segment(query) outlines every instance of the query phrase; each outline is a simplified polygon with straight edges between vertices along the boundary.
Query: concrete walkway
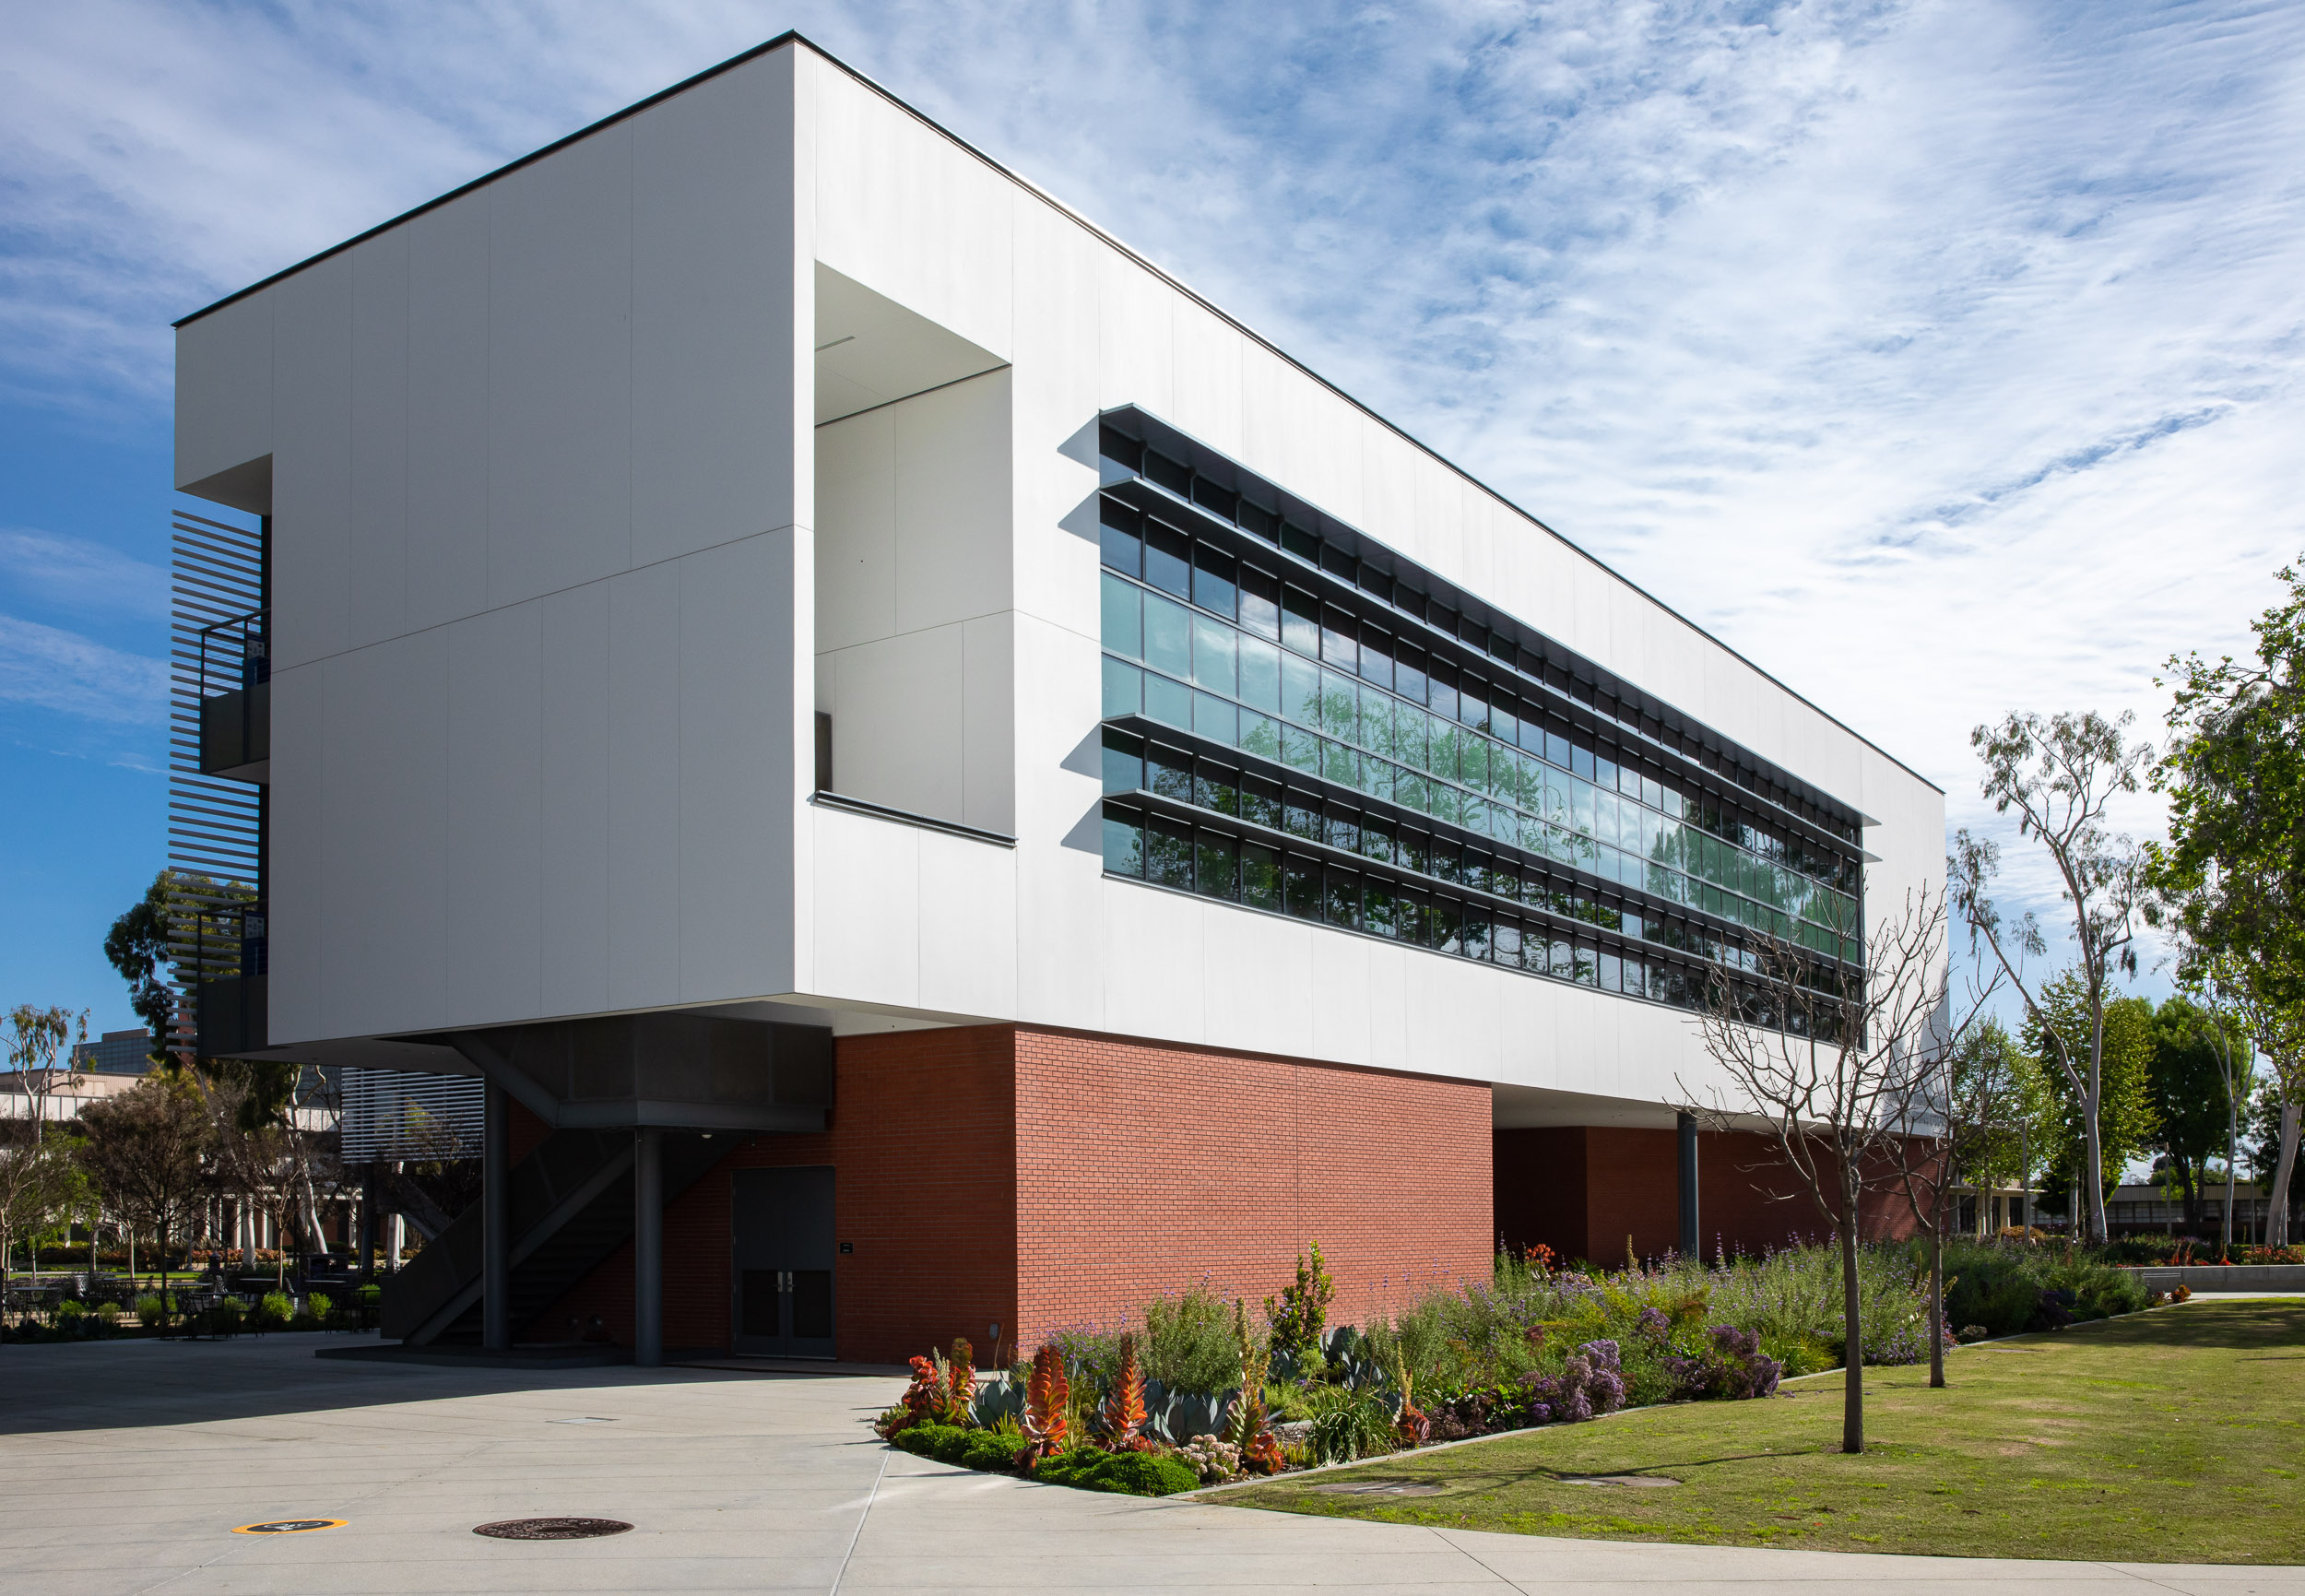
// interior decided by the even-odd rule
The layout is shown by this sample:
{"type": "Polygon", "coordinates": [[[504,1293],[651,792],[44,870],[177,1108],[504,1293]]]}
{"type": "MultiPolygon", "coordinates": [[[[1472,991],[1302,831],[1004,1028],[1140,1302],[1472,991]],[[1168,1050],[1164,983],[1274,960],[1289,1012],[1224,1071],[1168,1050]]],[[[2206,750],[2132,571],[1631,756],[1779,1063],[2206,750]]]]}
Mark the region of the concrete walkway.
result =
{"type": "Polygon", "coordinates": [[[785,1590],[810,1592],[1190,1590],[1448,1591],[1883,1590],[1922,1596],[2094,1596],[2095,1592],[2305,1593],[2305,1570],[1979,1561],[1598,1543],[1420,1529],[1091,1495],[948,1469],[881,1448],[863,1426],[902,1387],[892,1377],[762,1376],[705,1370],[467,1370],[314,1359],[309,1335],[211,1344],[136,1342],[0,1348],[0,1589],[12,1596],[526,1592],[785,1590]],[[632,1521],[633,1532],[587,1542],[519,1543],[475,1537],[474,1525],[511,1517],[597,1516],[632,1521]],[[343,1527],[270,1538],[231,1533],[234,1525],[279,1519],[343,1519],[343,1527]]]}

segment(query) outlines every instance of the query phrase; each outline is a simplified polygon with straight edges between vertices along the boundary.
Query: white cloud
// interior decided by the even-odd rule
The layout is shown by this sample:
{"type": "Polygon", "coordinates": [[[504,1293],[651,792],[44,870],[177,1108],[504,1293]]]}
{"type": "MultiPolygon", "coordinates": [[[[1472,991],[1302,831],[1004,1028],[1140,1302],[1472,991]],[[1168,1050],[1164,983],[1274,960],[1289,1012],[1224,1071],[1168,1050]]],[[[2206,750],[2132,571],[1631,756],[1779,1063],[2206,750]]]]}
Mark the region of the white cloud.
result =
{"type": "MultiPolygon", "coordinates": [[[[0,384],[60,404],[164,403],[167,317],[271,271],[794,23],[1133,244],[1946,787],[1954,822],[2006,830],[1978,802],[1967,730],[2012,708],[2132,710],[2155,732],[2164,701],[2151,677],[2171,651],[2233,648],[2305,536],[2305,8],[2230,1],[2168,8],[1984,0],[1474,0],[1318,5],[635,5],[167,6],[101,0],[14,17],[0,99],[11,232],[0,248],[0,384]]],[[[2013,845],[2013,888],[2046,904],[2047,877],[2013,845]]],[[[2149,833],[2160,810],[2142,797],[2121,818],[2149,833]]]]}
{"type": "Polygon", "coordinates": [[[97,722],[157,727],[164,721],[169,692],[169,673],[166,662],[113,649],[74,632],[0,614],[0,701],[21,703],[97,722]]]}
{"type": "Polygon", "coordinates": [[[0,577],[12,588],[66,609],[147,620],[166,615],[168,605],[168,576],[161,568],[121,553],[99,542],[25,528],[0,528],[0,577]]]}

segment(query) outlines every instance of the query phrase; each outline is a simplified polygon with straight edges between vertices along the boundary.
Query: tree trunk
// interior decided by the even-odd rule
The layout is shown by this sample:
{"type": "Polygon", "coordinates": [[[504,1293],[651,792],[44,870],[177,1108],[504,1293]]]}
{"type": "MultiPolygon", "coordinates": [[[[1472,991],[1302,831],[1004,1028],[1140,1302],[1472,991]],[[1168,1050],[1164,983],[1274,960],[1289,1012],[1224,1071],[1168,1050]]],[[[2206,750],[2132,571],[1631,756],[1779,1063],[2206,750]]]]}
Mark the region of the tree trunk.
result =
{"type": "Polygon", "coordinates": [[[1932,1231],[1930,1241],[1931,1303],[1930,1320],[1930,1385],[1933,1389],[1945,1387],[1944,1365],[1944,1239],[1941,1228],[1932,1231]]]}
{"type": "Polygon", "coordinates": [[[1857,1251],[1857,1205],[1855,1193],[1848,1188],[1844,1176],[1840,1245],[1843,1276],[1845,1352],[1844,1356],[1844,1416],[1841,1452],[1861,1455],[1864,1448],[1862,1318],[1857,1251]]]}
{"type": "Polygon", "coordinates": [[[2288,1192],[2297,1155],[2299,1133],[2299,1112],[2298,1104],[2286,1101],[2282,1106],[2278,1159],[2272,1187],[2267,1195],[2266,1246],[2280,1247],[2288,1245],[2288,1192]]]}
{"type": "Polygon", "coordinates": [[[2229,1262],[2234,1237],[2233,1212],[2236,1197],[2237,1110],[2228,1076],[2228,1175],[2222,1220],[2221,1260],[2229,1262]]]}
{"type": "Polygon", "coordinates": [[[2102,1070],[2102,997],[2094,1005],[2091,1045],[2085,1101],[2086,1163],[2088,1184],[2088,1241],[2098,1246],[2106,1243],[2109,1234],[2104,1201],[2103,1160],[2101,1134],[2102,1070]]]}

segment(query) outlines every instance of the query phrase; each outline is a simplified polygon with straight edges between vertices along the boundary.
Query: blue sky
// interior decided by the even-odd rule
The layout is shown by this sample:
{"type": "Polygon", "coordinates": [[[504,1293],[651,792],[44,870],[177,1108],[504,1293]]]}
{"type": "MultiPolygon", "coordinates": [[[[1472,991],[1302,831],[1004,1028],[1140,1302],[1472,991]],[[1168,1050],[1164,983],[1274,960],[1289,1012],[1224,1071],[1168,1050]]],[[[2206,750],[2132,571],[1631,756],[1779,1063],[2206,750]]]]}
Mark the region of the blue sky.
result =
{"type": "MultiPolygon", "coordinates": [[[[11,7],[0,77],[0,999],[89,1006],[99,1028],[134,1023],[98,944],[161,860],[170,319],[793,25],[1128,241],[1946,787],[1954,823],[1982,823],[1967,731],[2010,708],[2134,710],[2153,733],[2165,701],[2151,678],[2172,650],[2236,648],[2305,532],[2305,7],[2286,4],[1909,4],[873,5],[609,4],[79,4],[11,7]]],[[[2048,891],[2013,842],[2014,895],[2048,891]]],[[[2140,798],[2122,823],[2153,832],[2158,806],[2140,798]]]]}

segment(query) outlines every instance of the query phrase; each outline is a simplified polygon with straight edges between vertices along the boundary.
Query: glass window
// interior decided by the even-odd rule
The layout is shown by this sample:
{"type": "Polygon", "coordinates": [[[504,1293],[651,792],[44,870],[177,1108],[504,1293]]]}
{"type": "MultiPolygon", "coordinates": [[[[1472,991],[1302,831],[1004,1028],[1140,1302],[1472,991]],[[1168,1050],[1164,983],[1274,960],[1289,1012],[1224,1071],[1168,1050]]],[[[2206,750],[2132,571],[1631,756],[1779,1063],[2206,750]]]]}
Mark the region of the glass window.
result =
{"type": "Polygon", "coordinates": [[[1103,702],[1102,715],[1111,717],[1139,713],[1142,708],[1141,671],[1138,668],[1106,656],[1102,668],[1103,702]]]}
{"type": "Polygon", "coordinates": [[[1106,809],[1103,821],[1103,846],[1105,869],[1114,873],[1134,877],[1141,876],[1144,869],[1144,851],[1143,830],[1140,818],[1133,811],[1106,809]]]}
{"type": "Polygon", "coordinates": [[[1396,892],[1395,911],[1395,936],[1401,941],[1419,946],[1429,946],[1431,939],[1430,898],[1422,891],[1403,888],[1396,892]]]}
{"type": "Polygon", "coordinates": [[[1415,873],[1428,875],[1433,873],[1432,841],[1428,833],[1412,829],[1402,829],[1397,841],[1398,857],[1401,864],[1415,873]]]}
{"type": "Polygon", "coordinates": [[[1141,533],[1141,518],[1132,508],[1108,497],[1100,498],[1100,550],[1103,564],[1133,576],[1141,575],[1142,565],[1142,546],[1141,533]]]}
{"type": "Polygon", "coordinates": [[[1201,735],[1228,746],[1236,746],[1238,739],[1238,708],[1232,702],[1196,691],[1193,694],[1193,729],[1201,735]]]}
{"type": "Polygon", "coordinates": [[[1319,603],[1314,596],[1294,586],[1284,588],[1281,640],[1287,648],[1311,658],[1318,656],[1319,642],[1319,603]]]}
{"type": "Polygon", "coordinates": [[[1586,836],[1593,835],[1595,829],[1595,795],[1593,787],[1588,783],[1579,781],[1573,784],[1571,793],[1571,824],[1578,833],[1586,836]]]}
{"type": "Polygon", "coordinates": [[[1363,678],[1389,690],[1393,682],[1392,640],[1389,634],[1372,627],[1363,626],[1360,635],[1359,670],[1363,678]]]}
{"type": "Polygon", "coordinates": [[[1304,726],[1318,727],[1321,721],[1321,692],[1318,667],[1293,654],[1283,656],[1281,715],[1304,726]]]}
{"type": "Polygon", "coordinates": [[[1313,533],[1294,524],[1284,524],[1282,533],[1282,544],[1286,550],[1306,561],[1317,562],[1319,556],[1319,540],[1313,533]]]}
{"type": "Polygon", "coordinates": [[[1244,841],[1239,849],[1241,901],[1254,907],[1278,910],[1282,905],[1282,881],[1279,853],[1268,846],[1244,841]]]}
{"type": "Polygon", "coordinates": [[[1268,639],[1277,642],[1281,635],[1280,603],[1281,587],[1278,577],[1255,566],[1244,564],[1239,569],[1239,619],[1248,629],[1268,639]]]}
{"type": "Polygon", "coordinates": [[[1462,913],[1460,951],[1464,957],[1486,962],[1490,956],[1490,923],[1485,911],[1476,904],[1467,904],[1462,913]]]}
{"type": "Polygon", "coordinates": [[[1395,830],[1391,822],[1371,815],[1365,818],[1362,828],[1361,851],[1368,857],[1384,862],[1392,862],[1396,857],[1395,830]]]}
{"type": "Polygon", "coordinates": [[[1440,880],[1456,883],[1463,881],[1463,857],[1461,849],[1457,844],[1445,838],[1436,838],[1429,845],[1427,873],[1440,880]]]}
{"type": "Polygon", "coordinates": [[[1280,830],[1283,822],[1283,790],[1279,784],[1252,774],[1244,777],[1242,787],[1242,813],[1244,818],[1256,824],[1280,830]]]}
{"type": "Polygon", "coordinates": [[[1498,964],[1519,967],[1522,961],[1521,929],[1519,923],[1500,916],[1492,927],[1492,956],[1498,964]]]}
{"type": "Polygon", "coordinates": [[[1152,585],[1182,598],[1189,597],[1191,541],[1182,533],[1157,521],[1149,523],[1146,528],[1145,577],[1152,585]]]}
{"type": "Polygon", "coordinates": [[[1153,743],[1148,750],[1146,763],[1146,778],[1149,788],[1164,797],[1188,803],[1193,800],[1192,759],[1188,753],[1153,743]]]}
{"type": "Polygon", "coordinates": [[[1330,607],[1323,609],[1321,633],[1321,658],[1332,668],[1349,673],[1357,673],[1358,653],[1356,639],[1357,626],[1353,616],[1345,611],[1330,607]]]}
{"type": "Polygon", "coordinates": [[[1193,621],[1193,680],[1200,686],[1233,698],[1238,694],[1235,641],[1237,634],[1231,627],[1204,616],[1194,616],[1193,621]]]}
{"type": "Polygon", "coordinates": [[[1145,661],[1154,668],[1180,680],[1191,678],[1191,643],[1192,617],[1186,608],[1156,595],[1145,595],[1144,611],[1145,661]]]}
{"type": "Polygon", "coordinates": [[[1283,873],[1283,907],[1288,914],[1309,919],[1320,918],[1321,876],[1319,864],[1316,861],[1290,855],[1285,860],[1283,873]]]}
{"type": "Polygon", "coordinates": [[[1397,892],[1391,882],[1372,877],[1365,883],[1363,895],[1364,929],[1389,938],[1397,938],[1400,934],[1397,892]]]}
{"type": "Polygon", "coordinates": [[[1141,739],[1107,728],[1103,735],[1103,789],[1107,793],[1133,791],[1143,786],[1143,745],[1141,739]]]}
{"type": "Polygon", "coordinates": [[[1573,751],[1568,739],[1558,732],[1548,730],[1544,733],[1543,756],[1549,763],[1566,769],[1570,768],[1573,762],[1573,751]]]}
{"type": "Polygon", "coordinates": [[[1445,722],[1454,722],[1459,708],[1455,669],[1438,661],[1434,661],[1428,683],[1428,703],[1435,715],[1445,722]]]}
{"type": "Polygon", "coordinates": [[[1643,801],[1653,808],[1661,810],[1664,809],[1664,795],[1661,783],[1645,774],[1641,778],[1641,791],[1639,795],[1643,801]]]}
{"type": "Polygon", "coordinates": [[[1488,687],[1481,679],[1468,674],[1461,679],[1460,687],[1457,717],[1460,723],[1479,731],[1485,731],[1488,727],[1488,687]]]}
{"type": "Polygon", "coordinates": [[[1143,448],[1141,443],[1111,427],[1100,425],[1100,454],[1121,464],[1132,472],[1141,472],[1143,448]]]}
{"type": "Polygon", "coordinates": [[[1192,887],[1192,840],[1190,828],[1156,815],[1149,822],[1146,833],[1146,879],[1158,884],[1188,890],[1192,887]]]}
{"type": "Polygon", "coordinates": [[[1134,658],[1142,656],[1141,589],[1108,573],[1101,578],[1101,642],[1106,650],[1134,658]]]}
{"type": "Polygon", "coordinates": [[[1619,810],[1618,801],[1614,795],[1605,790],[1599,790],[1595,796],[1595,824],[1594,834],[1605,845],[1613,846],[1620,842],[1619,810]]]}
{"type": "Polygon", "coordinates": [[[1290,767],[1311,774],[1318,774],[1320,740],[1318,736],[1293,724],[1284,724],[1282,728],[1282,762],[1290,767]]]}
{"type": "Polygon", "coordinates": [[[1459,737],[1458,761],[1460,780],[1476,792],[1486,793],[1494,791],[1490,757],[1494,746],[1483,738],[1467,733],[1459,737]]]}
{"type": "Polygon", "coordinates": [[[1195,801],[1199,807],[1227,815],[1239,814],[1239,773],[1208,760],[1196,762],[1194,775],[1195,801]]]}
{"type": "Polygon", "coordinates": [[[1196,889],[1205,895],[1230,900],[1238,896],[1237,869],[1237,840],[1230,835],[1203,830],[1197,833],[1196,889]]]}
{"type": "Polygon", "coordinates": [[[1580,745],[1572,745],[1569,767],[1575,774],[1590,782],[1593,778],[1595,771],[1595,758],[1591,751],[1580,745]]]}
{"type": "Polygon", "coordinates": [[[1189,728],[1191,725],[1192,690],[1164,677],[1148,673],[1145,677],[1145,713],[1153,719],[1182,728],[1189,728]]]}
{"type": "Polygon", "coordinates": [[[1325,821],[1317,798],[1299,789],[1291,789],[1287,794],[1284,809],[1284,826],[1291,834],[1311,841],[1320,841],[1325,835],[1325,821]]]}
{"type": "Polygon", "coordinates": [[[1394,690],[1411,702],[1422,705],[1427,702],[1429,684],[1425,672],[1426,657],[1423,651],[1404,643],[1397,645],[1394,677],[1394,690]]]}
{"type": "Polygon", "coordinates": [[[1426,716],[1423,712],[1395,703],[1391,719],[1392,757],[1416,769],[1428,770],[1432,767],[1426,716]]]}
{"type": "Polygon", "coordinates": [[[1613,760],[1596,753],[1593,779],[1597,786],[1605,792],[1613,793],[1618,789],[1618,768],[1613,760]]]}
{"type": "Polygon", "coordinates": [[[1197,605],[1228,620],[1235,619],[1235,562],[1232,556],[1203,542],[1195,546],[1192,598],[1197,605]]]}
{"type": "Polygon", "coordinates": [[[1241,711],[1239,747],[1267,759],[1277,761],[1282,757],[1281,723],[1253,711],[1241,711]]]}
{"type": "Polygon", "coordinates": [[[1357,872],[1330,866],[1325,871],[1324,918],[1331,925],[1357,928],[1361,926],[1361,877],[1357,872]]]}
{"type": "Polygon", "coordinates": [[[1318,727],[1332,736],[1352,743],[1359,740],[1358,714],[1358,692],[1352,677],[1324,666],[1320,672],[1320,696],[1318,727]]]}
{"type": "Polygon", "coordinates": [[[1574,947],[1574,979],[1580,984],[1590,986],[1600,986],[1600,969],[1595,951],[1591,946],[1580,943],[1574,947]]]}
{"type": "Polygon", "coordinates": [[[1223,519],[1232,520],[1236,516],[1237,495],[1204,478],[1195,477],[1191,495],[1195,502],[1207,508],[1223,519]]]}
{"type": "Polygon", "coordinates": [[[1240,526],[1269,543],[1278,542],[1280,523],[1277,514],[1245,498],[1237,506],[1240,526]]]}
{"type": "Polygon", "coordinates": [[[1331,803],[1325,807],[1325,829],[1323,839],[1331,846],[1346,852],[1357,853],[1360,849],[1360,816],[1358,811],[1331,803]]]}
{"type": "Polygon", "coordinates": [[[1339,785],[1358,789],[1360,786],[1360,755],[1349,747],[1332,740],[1322,739],[1320,746],[1320,774],[1327,779],[1339,785]]]}
{"type": "Polygon", "coordinates": [[[1240,697],[1244,703],[1271,715],[1282,714],[1281,681],[1282,653],[1271,643],[1257,637],[1245,635],[1238,637],[1238,660],[1240,697]]]}
{"type": "Polygon", "coordinates": [[[1462,931],[1463,918],[1461,904],[1455,900],[1436,897],[1432,902],[1430,915],[1431,946],[1442,952],[1455,954],[1463,952],[1462,931]]]}

